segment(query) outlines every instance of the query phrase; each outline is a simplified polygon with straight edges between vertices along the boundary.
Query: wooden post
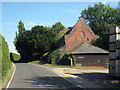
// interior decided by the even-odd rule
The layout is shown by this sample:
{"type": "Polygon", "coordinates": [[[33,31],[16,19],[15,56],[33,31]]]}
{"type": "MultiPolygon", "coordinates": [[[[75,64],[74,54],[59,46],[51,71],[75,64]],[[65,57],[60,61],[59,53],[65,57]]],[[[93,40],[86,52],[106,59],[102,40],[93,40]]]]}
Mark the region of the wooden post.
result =
{"type": "Polygon", "coordinates": [[[71,66],[73,66],[73,61],[71,57],[71,66]]]}

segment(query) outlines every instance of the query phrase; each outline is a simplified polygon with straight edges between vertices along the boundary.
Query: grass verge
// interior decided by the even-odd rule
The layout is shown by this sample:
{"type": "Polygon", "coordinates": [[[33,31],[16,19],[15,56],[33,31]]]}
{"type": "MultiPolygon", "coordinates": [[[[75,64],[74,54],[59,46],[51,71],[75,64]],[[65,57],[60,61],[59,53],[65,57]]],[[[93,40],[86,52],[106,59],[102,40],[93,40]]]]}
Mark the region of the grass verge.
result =
{"type": "Polygon", "coordinates": [[[99,70],[102,70],[109,69],[102,66],[67,66],[57,65],[45,63],[44,65],[41,61],[37,60],[37,61],[28,62],[31,64],[35,64],[47,66],[51,67],[55,67],[58,68],[56,67],[61,68],[65,68],[78,69],[84,69],[97,70],[95,69],[99,70]]]}
{"type": "Polygon", "coordinates": [[[11,77],[12,76],[15,65],[16,64],[12,63],[12,67],[7,70],[7,72],[8,72],[10,73],[5,73],[7,74],[3,77],[2,78],[2,88],[5,88],[11,77]]]}

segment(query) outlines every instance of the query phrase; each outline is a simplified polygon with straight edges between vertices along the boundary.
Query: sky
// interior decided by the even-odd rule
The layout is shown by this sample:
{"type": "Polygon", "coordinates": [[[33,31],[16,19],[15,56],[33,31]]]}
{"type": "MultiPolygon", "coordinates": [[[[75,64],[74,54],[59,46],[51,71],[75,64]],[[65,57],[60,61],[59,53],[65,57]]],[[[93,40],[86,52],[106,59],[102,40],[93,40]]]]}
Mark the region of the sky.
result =
{"type": "MultiPolygon", "coordinates": [[[[64,26],[68,27],[70,26],[74,26],[76,23],[81,12],[90,5],[91,6],[92,6],[96,3],[99,3],[97,2],[88,2],[90,1],[84,2],[85,0],[81,2],[47,2],[27,2],[29,1],[23,2],[14,2],[14,0],[10,2],[9,2],[6,0],[2,2],[2,10],[1,14],[2,18],[1,23],[2,21],[2,32],[0,32],[7,42],[9,47],[9,51],[12,52],[17,53],[16,49],[15,48],[13,43],[15,36],[15,32],[19,30],[18,29],[17,26],[20,20],[24,23],[26,29],[29,30],[34,26],[36,25],[51,26],[57,22],[61,22],[64,26]]],[[[102,0],[102,3],[106,5],[110,4],[109,5],[114,8],[118,7],[118,1],[120,0],[117,0],[113,2],[108,2],[108,0],[102,0]]],[[[1,4],[0,6],[1,8],[1,4]]]]}

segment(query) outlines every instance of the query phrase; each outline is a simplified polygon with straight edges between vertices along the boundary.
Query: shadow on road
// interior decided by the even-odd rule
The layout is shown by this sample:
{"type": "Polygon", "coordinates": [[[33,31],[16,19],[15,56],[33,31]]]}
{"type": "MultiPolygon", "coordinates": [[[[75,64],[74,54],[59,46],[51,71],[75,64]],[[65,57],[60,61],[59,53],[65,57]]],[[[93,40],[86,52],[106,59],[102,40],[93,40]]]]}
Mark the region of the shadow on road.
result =
{"type": "Polygon", "coordinates": [[[76,86],[77,85],[72,84],[68,81],[61,77],[48,77],[50,76],[46,77],[42,76],[44,77],[40,76],[42,77],[37,76],[39,77],[33,77],[30,79],[25,79],[27,80],[26,83],[30,83],[34,86],[33,87],[37,88],[35,87],[46,88],[54,90],[60,89],[61,90],[83,90],[83,89],[76,86]]]}
{"type": "Polygon", "coordinates": [[[25,63],[27,62],[19,61],[14,61],[14,60],[11,62],[16,63],[25,63]]]}
{"type": "Polygon", "coordinates": [[[107,73],[88,73],[76,74],[66,73],[69,74],[74,75],[84,79],[84,80],[92,82],[101,86],[105,88],[120,88],[120,78],[108,76],[110,75],[107,73]]]}

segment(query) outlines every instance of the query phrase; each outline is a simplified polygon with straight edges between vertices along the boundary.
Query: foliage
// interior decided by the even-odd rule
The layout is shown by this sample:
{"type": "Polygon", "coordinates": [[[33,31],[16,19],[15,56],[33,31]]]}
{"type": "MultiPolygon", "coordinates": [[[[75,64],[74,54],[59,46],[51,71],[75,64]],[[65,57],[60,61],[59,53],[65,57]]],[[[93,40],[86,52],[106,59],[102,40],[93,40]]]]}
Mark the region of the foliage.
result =
{"type": "Polygon", "coordinates": [[[56,49],[57,44],[58,40],[62,37],[65,32],[65,30],[66,28],[59,22],[54,25],[50,28],[51,27],[38,26],[40,25],[32,27],[32,29],[30,30],[25,30],[24,25],[22,22],[23,21],[20,21],[18,27],[18,34],[16,34],[16,39],[15,37],[14,45],[15,45],[17,50],[20,54],[21,56],[21,60],[23,60],[27,62],[31,61],[32,60],[36,60],[40,59],[43,55],[44,54],[47,52],[50,52],[56,49]]]}
{"type": "Polygon", "coordinates": [[[21,56],[15,53],[10,53],[10,60],[13,61],[19,61],[21,57],[19,57],[21,56]]]}
{"type": "MultiPolygon", "coordinates": [[[[10,76],[12,72],[10,72],[12,68],[12,65],[13,67],[11,60],[10,62],[10,58],[9,49],[7,43],[4,38],[5,37],[2,37],[1,33],[0,35],[0,70],[1,68],[2,67],[2,70],[1,69],[0,71],[2,71],[2,82],[3,84],[4,82],[8,77],[8,73],[10,76]],[[1,63],[2,65],[1,67],[1,63]]],[[[1,72],[0,72],[0,73],[1,73],[1,72]]]]}
{"type": "Polygon", "coordinates": [[[68,30],[70,30],[74,27],[68,27],[68,30]]]}
{"type": "Polygon", "coordinates": [[[47,61],[49,54],[49,52],[45,52],[47,53],[43,54],[41,58],[39,59],[45,63],[48,63],[48,59],[47,61]]]}
{"type": "Polygon", "coordinates": [[[75,57],[74,55],[70,55],[70,53],[66,51],[65,52],[63,51],[61,50],[63,49],[59,50],[61,49],[56,49],[58,50],[55,50],[49,53],[48,58],[48,62],[51,64],[56,65],[54,64],[63,65],[71,65],[71,59],[73,59],[73,66],[77,65],[76,64],[75,57]]]}
{"type": "Polygon", "coordinates": [[[55,51],[50,52],[48,58],[48,62],[51,64],[56,64],[54,63],[57,53],[58,50],[53,50],[55,51]]]}
{"type": "Polygon", "coordinates": [[[53,49],[54,50],[59,48],[58,45],[59,40],[62,38],[67,31],[67,29],[60,23],[62,22],[59,22],[55,23],[53,26],[52,24],[51,30],[53,41],[54,41],[52,45],[53,49]]]}
{"type": "Polygon", "coordinates": [[[19,34],[22,34],[25,30],[24,23],[20,20],[18,27],[19,30],[19,34]]]}
{"type": "Polygon", "coordinates": [[[109,65],[105,65],[105,68],[109,68],[109,65]]]}
{"type": "Polygon", "coordinates": [[[75,66],[76,65],[75,56],[74,55],[70,55],[70,53],[66,51],[65,52],[61,52],[58,48],[56,51],[55,49],[52,53],[51,51],[48,58],[50,64],[54,64],[63,65],[71,65],[71,57],[73,60],[73,65],[75,66]]]}
{"type": "MultiPolygon", "coordinates": [[[[51,50],[51,45],[53,42],[52,33],[51,35],[50,28],[48,27],[39,26],[35,26],[30,30],[22,30],[25,31],[21,33],[20,31],[19,33],[16,37],[14,43],[18,52],[19,52],[21,56],[21,60],[24,60],[28,62],[29,61],[36,59],[40,59],[41,56],[45,53],[51,50]]],[[[19,25],[18,26],[19,28],[19,25]]]]}
{"type": "Polygon", "coordinates": [[[74,55],[72,55],[73,62],[73,66],[77,65],[76,64],[76,60],[74,55]]]}
{"type": "Polygon", "coordinates": [[[100,3],[98,4],[94,4],[94,6],[93,7],[89,6],[86,10],[85,8],[81,13],[81,15],[87,22],[88,24],[89,22],[89,25],[94,32],[94,33],[100,37],[100,39],[96,40],[94,44],[95,45],[100,47],[104,49],[107,49],[108,51],[109,47],[109,34],[108,32],[110,27],[114,26],[118,26],[120,25],[119,21],[120,23],[120,13],[118,8],[111,8],[108,4],[108,6],[103,5],[105,4],[100,3]]]}
{"type": "Polygon", "coordinates": [[[71,65],[71,58],[73,60],[73,64],[75,67],[76,63],[75,58],[72,54],[71,56],[70,53],[66,51],[64,54],[64,55],[61,60],[60,60],[58,64],[61,65],[71,65]]]}

